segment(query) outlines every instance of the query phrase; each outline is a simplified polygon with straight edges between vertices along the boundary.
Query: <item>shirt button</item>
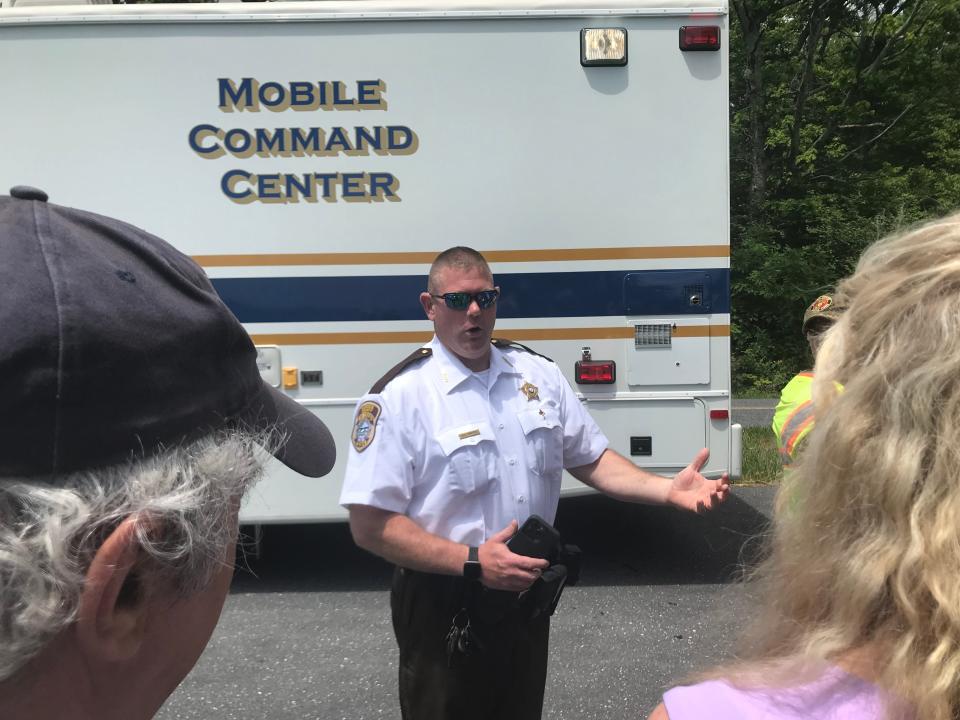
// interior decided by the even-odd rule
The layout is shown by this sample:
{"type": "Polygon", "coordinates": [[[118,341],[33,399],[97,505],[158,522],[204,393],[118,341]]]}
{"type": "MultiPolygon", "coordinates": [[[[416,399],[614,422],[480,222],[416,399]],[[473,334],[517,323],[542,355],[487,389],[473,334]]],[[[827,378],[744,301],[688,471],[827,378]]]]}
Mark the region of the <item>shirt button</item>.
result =
{"type": "Polygon", "coordinates": [[[505,426],[503,425],[505,424],[501,423],[498,425],[498,429],[503,430],[505,426]]]}
{"type": "Polygon", "coordinates": [[[515,458],[512,458],[512,457],[508,459],[508,464],[512,466],[516,464],[516,462],[515,458]]]}
{"type": "Polygon", "coordinates": [[[519,496],[518,497],[518,502],[522,504],[523,503],[525,502],[525,496],[521,495],[519,496]]]}

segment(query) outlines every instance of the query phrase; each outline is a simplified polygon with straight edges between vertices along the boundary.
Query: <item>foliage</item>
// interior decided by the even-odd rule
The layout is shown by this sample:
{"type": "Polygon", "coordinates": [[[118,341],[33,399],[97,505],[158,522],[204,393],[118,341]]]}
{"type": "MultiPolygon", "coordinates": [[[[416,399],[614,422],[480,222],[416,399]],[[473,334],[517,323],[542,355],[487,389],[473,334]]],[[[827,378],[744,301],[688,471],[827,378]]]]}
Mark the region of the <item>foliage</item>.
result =
{"type": "Polygon", "coordinates": [[[960,79],[960,0],[733,0],[731,38],[731,94],[732,270],[734,374],[737,390],[768,391],[777,388],[810,362],[799,327],[806,304],[853,269],[865,246],[898,227],[960,207],[960,102],[955,98],[960,79]]]}
{"type": "Polygon", "coordinates": [[[779,482],[782,475],[782,466],[780,461],[775,438],[770,428],[762,427],[747,427],[743,429],[742,476],[738,484],[752,485],[759,484],[769,484],[779,482]]]}

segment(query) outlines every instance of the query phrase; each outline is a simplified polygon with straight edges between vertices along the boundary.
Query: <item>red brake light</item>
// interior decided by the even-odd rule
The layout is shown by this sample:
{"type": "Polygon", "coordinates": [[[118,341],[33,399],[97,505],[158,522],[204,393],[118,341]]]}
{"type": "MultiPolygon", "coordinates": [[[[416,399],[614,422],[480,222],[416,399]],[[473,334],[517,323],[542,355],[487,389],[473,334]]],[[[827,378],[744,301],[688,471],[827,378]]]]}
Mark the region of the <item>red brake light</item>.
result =
{"type": "Polygon", "coordinates": [[[688,51],[710,51],[719,50],[720,46],[720,30],[719,26],[681,26],[679,36],[679,46],[681,50],[688,51]]]}
{"type": "Polygon", "coordinates": [[[616,376],[616,365],[614,361],[581,360],[576,362],[575,369],[575,376],[577,384],[611,384],[615,382],[616,376]]]}

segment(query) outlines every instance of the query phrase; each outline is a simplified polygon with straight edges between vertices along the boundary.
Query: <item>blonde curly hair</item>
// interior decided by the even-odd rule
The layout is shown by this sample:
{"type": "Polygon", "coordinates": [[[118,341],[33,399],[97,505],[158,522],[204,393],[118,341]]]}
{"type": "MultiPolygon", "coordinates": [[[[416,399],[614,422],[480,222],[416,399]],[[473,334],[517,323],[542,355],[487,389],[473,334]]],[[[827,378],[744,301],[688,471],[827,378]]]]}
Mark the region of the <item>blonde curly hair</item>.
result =
{"type": "Polygon", "coordinates": [[[764,598],[737,667],[725,675],[751,685],[769,685],[772,677],[796,679],[815,668],[851,657],[867,658],[873,680],[889,695],[887,718],[910,717],[919,720],[951,720],[960,717],[960,213],[879,241],[864,253],[853,275],[838,285],[837,300],[849,309],[828,333],[816,361],[814,387],[817,423],[797,464],[785,477],[778,498],[770,555],[757,572],[764,598]]]}

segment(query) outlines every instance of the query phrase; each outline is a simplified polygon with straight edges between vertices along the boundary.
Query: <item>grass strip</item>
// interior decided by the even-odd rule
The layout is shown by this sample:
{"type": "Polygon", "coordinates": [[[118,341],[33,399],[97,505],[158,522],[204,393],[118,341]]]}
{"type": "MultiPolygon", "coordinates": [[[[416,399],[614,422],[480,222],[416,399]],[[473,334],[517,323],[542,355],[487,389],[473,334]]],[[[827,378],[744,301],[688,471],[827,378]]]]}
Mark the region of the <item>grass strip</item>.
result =
{"type": "Polygon", "coordinates": [[[745,427],[743,433],[742,478],[736,483],[742,485],[761,485],[778,483],[782,475],[782,469],[776,444],[776,440],[771,430],[765,427],[745,427]]]}

